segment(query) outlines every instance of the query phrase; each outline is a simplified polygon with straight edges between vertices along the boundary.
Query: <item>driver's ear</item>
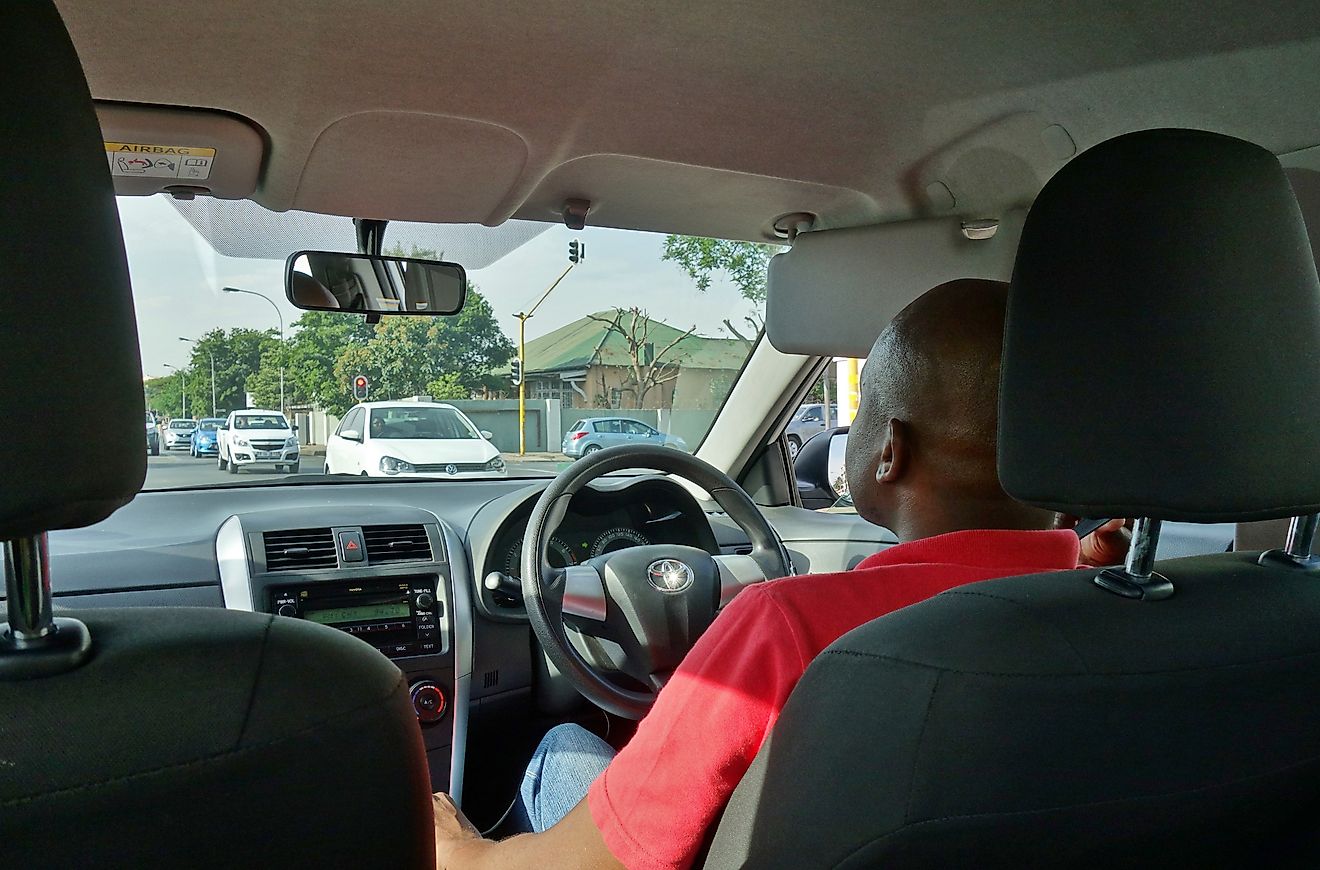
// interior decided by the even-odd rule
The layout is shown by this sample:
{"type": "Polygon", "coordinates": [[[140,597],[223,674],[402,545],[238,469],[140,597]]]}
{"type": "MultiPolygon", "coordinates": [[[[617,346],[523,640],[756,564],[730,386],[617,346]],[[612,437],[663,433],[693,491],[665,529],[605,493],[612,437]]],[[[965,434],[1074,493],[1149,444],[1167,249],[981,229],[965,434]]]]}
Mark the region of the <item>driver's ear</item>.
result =
{"type": "Polygon", "coordinates": [[[897,482],[907,470],[909,454],[909,432],[905,421],[892,418],[885,423],[881,433],[882,440],[879,460],[876,472],[876,481],[881,484],[897,482]]]}

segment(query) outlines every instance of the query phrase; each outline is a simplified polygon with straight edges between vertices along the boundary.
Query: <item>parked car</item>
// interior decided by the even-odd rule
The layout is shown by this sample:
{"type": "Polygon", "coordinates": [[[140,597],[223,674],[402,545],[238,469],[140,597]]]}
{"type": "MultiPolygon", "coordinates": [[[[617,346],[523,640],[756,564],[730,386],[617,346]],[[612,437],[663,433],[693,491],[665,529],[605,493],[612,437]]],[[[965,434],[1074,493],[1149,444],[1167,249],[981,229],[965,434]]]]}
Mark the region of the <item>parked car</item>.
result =
{"type": "Polygon", "coordinates": [[[328,439],[325,470],[326,474],[347,474],[373,477],[416,476],[451,479],[506,476],[506,465],[498,449],[491,443],[492,433],[478,429],[467,416],[451,405],[431,402],[369,402],[354,406],[344,417],[336,431],[328,439]]]}
{"type": "Polygon", "coordinates": [[[826,419],[823,403],[803,404],[795,413],[785,431],[790,457],[795,459],[802,445],[815,435],[827,429],[839,419],[837,405],[831,404],[829,410],[829,420],[826,419]]]}
{"type": "Polygon", "coordinates": [[[190,455],[196,458],[218,454],[218,429],[225,424],[225,418],[204,418],[199,420],[190,437],[190,455]]]}
{"type": "Polygon", "coordinates": [[[655,444],[687,451],[687,444],[681,437],[667,435],[643,422],[625,417],[602,417],[578,420],[565,434],[560,450],[567,456],[577,458],[607,447],[625,444],[655,444]]]}
{"type": "Polygon", "coordinates": [[[192,434],[197,426],[197,421],[189,418],[177,418],[170,421],[164,430],[163,448],[170,450],[190,446],[192,434]]]}
{"type": "Polygon", "coordinates": [[[148,453],[153,456],[158,456],[160,452],[161,441],[160,434],[154,414],[148,411],[145,416],[146,438],[146,448],[148,453]]]}
{"type": "Polygon", "coordinates": [[[277,473],[286,469],[297,474],[300,466],[300,448],[292,426],[281,411],[247,409],[231,413],[217,433],[218,437],[217,462],[219,470],[237,474],[239,468],[271,465],[277,473]]]}

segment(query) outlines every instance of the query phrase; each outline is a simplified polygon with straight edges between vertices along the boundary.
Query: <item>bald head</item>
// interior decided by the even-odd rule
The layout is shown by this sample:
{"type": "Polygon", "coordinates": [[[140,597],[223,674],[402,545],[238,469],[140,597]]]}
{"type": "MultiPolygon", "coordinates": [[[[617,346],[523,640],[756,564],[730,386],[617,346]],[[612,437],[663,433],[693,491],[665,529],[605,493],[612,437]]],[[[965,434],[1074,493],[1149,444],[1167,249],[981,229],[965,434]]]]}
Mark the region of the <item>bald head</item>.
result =
{"type": "Polygon", "coordinates": [[[870,521],[889,527],[905,539],[964,528],[1009,527],[1045,527],[1045,515],[1010,500],[1000,487],[996,471],[996,439],[999,367],[1008,290],[1006,283],[977,279],[962,279],[942,284],[919,297],[895,317],[876,342],[864,368],[858,412],[850,431],[847,460],[848,483],[859,512],[870,521]],[[905,538],[902,527],[913,529],[905,538]]]}

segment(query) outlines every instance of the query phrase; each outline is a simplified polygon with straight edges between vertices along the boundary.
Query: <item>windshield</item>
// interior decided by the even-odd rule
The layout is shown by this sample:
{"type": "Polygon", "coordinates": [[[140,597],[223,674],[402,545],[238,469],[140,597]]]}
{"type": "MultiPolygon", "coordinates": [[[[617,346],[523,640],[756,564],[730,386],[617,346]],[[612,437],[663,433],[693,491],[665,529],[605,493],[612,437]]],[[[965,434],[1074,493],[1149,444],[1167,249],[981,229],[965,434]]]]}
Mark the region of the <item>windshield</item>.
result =
{"type": "Polygon", "coordinates": [[[374,439],[477,439],[481,437],[477,430],[455,410],[446,408],[376,408],[370,412],[370,437],[374,439]]]}
{"type": "Polygon", "coordinates": [[[175,429],[191,429],[195,428],[197,424],[193,421],[189,420],[176,420],[170,422],[170,428],[175,429]]]}
{"type": "Polygon", "coordinates": [[[198,427],[204,431],[212,431],[224,423],[224,419],[204,419],[198,422],[198,427]]]}
{"type": "Polygon", "coordinates": [[[284,429],[290,428],[287,420],[281,415],[235,415],[233,422],[234,428],[239,430],[284,429]]]}
{"type": "Polygon", "coordinates": [[[505,460],[469,472],[469,463],[486,463],[487,453],[427,453],[422,464],[457,463],[463,474],[520,477],[552,476],[574,460],[571,426],[598,418],[635,420],[675,449],[699,447],[761,333],[765,266],[774,246],[596,228],[575,232],[561,225],[511,221],[499,228],[390,223],[385,231],[385,254],[454,259],[468,266],[469,289],[467,307],[455,317],[386,317],[371,325],[360,315],[298,311],[284,297],[284,260],[296,249],[352,250],[353,230],[350,218],[268,212],[251,203],[210,202],[206,208],[157,196],[118,198],[136,303],[146,403],[161,418],[220,417],[250,407],[273,414],[235,418],[235,429],[292,428],[299,450],[240,467],[237,477],[216,466],[229,458],[222,438],[220,458],[207,463],[177,452],[149,456],[145,489],[321,482],[334,450],[345,451],[341,466],[375,477],[378,463],[355,455],[375,438],[423,439],[458,447],[487,441],[505,460]],[[392,406],[350,419],[362,402],[444,402],[462,413],[421,407],[397,410],[392,406]],[[520,445],[517,371],[522,371],[524,438],[520,445]],[[357,442],[335,436],[340,431],[361,433],[357,442]],[[577,242],[577,263],[569,260],[569,242],[577,242]],[[383,434],[370,432],[379,414],[383,434]]]}

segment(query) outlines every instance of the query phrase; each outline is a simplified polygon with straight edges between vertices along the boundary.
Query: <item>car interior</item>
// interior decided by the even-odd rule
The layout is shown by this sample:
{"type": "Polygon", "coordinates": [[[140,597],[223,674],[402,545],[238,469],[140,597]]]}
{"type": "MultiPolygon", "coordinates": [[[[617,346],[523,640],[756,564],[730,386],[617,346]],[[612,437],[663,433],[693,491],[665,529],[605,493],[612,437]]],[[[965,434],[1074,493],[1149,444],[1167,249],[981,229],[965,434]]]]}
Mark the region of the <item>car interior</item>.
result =
{"type": "MultiPolygon", "coordinates": [[[[498,837],[537,740],[568,721],[622,746],[692,645],[742,589],[785,576],[845,571],[899,539],[838,503],[833,477],[847,421],[795,444],[787,430],[835,358],[863,358],[894,315],[931,287],[962,276],[1010,281],[999,408],[999,479],[1014,499],[1074,517],[1135,520],[1126,564],[987,581],[951,590],[851,631],[812,663],[709,838],[701,867],[1316,865],[1320,858],[1320,732],[1309,706],[1320,685],[1316,533],[1320,520],[1320,279],[1320,121],[1306,109],[1320,76],[1320,7],[1302,3],[919,4],[905,1],[788,7],[758,3],[384,4],[181,0],[161,15],[124,0],[25,0],[0,7],[3,144],[15,167],[0,174],[2,370],[38,390],[34,412],[0,441],[5,620],[0,663],[0,857],[38,866],[435,866],[431,793],[447,792],[479,830],[498,837]],[[492,288],[500,259],[522,257],[542,232],[647,233],[770,245],[762,325],[721,334],[737,357],[688,449],[643,442],[599,450],[546,473],[457,480],[310,475],[154,487],[142,430],[148,325],[212,302],[181,292],[164,310],[137,285],[153,226],[125,216],[144,203],[190,225],[198,247],[263,246],[279,280],[311,246],[278,220],[337,227],[343,253],[381,258],[392,225],[455,231],[428,251],[492,288]],[[196,160],[152,174],[127,165],[122,143],[196,160]],[[684,589],[659,592],[647,572],[668,559],[688,567],[684,589]],[[94,437],[67,422],[71,408],[98,421],[94,437]]],[[[293,306],[384,330],[357,283],[323,270],[288,294],[293,306]]],[[[658,306],[608,270],[598,289],[619,312],[658,306]]],[[[527,322],[535,280],[497,312],[527,322]]],[[[393,438],[421,437],[419,422],[399,414],[393,438]]],[[[449,317],[390,312],[390,324],[449,317]]]]}

